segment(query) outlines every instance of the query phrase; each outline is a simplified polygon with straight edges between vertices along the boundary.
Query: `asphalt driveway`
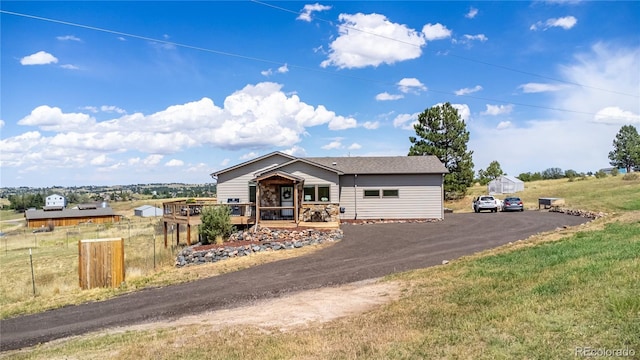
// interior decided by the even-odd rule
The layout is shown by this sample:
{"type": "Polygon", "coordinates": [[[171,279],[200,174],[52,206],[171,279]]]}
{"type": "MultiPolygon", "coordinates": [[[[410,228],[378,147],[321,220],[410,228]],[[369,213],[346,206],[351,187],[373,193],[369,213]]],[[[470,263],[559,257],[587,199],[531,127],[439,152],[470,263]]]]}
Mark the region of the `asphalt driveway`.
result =
{"type": "Polygon", "coordinates": [[[282,296],[288,293],[375,278],[398,272],[441,264],[442,260],[450,260],[521,239],[537,233],[587,222],[585,218],[555,213],[532,211],[520,213],[489,213],[447,214],[444,221],[431,223],[344,225],[344,239],[333,246],[306,256],[279,261],[190,283],[144,290],[106,301],[90,303],[0,321],[0,350],[4,351],[31,346],[56,339],[112,327],[166,319],[244,305],[256,300],[282,296]]]}

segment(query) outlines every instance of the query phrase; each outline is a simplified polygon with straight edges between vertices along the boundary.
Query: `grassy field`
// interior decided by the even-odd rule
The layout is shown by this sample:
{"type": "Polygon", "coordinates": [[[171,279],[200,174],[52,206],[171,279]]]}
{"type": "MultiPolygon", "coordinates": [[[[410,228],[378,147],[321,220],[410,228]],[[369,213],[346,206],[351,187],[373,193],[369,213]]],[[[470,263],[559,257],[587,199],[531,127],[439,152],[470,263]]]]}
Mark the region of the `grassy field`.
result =
{"type": "MultiPolygon", "coordinates": [[[[586,348],[631,351],[634,355],[626,358],[640,358],[640,181],[624,182],[620,177],[569,182],[565,180],[530,182],[521,196],[527,203],[537,203],[537,197],[564,197],[569,207],[609,212],[609,216],[584,226],[537,235],[529,239],[454,261],[447,265],[394,275],[385,280],[399,281],[403,287],[400,299],[363,314],[287,331],[244,326],[213,330],[205,326],[184,326],[165,329],[84,336],[16,352],[1,353],[0,357],[20,359],[79,358],[214,359],[281,359],[285,358],[308,359],[386,359],[393,358],[414,359],[435,358],[470,359],[547,359],[570,358],[586,348]]],[[[2,312],[4,316],[89,300],[104,298],[146,286],[189,280],[242,268],[263,261],[271,261],[276,253],[263,257],[248,257],[211,265],[181,269],[172,268],[170,250],[161,266],[149,269],[149,254],[136,262],[128,257],[128,269],[140,268],[138,275],[128,279],[126,289],[80,291],[76,289],[52,289],[33,298],[28,273],[14,274],[27,260],[15,255],[25,250],[16,250],[2,256],[2,312]],[[24,284],[23,295],[5,299],[13,284],[24,284]],[[5,281],[6,274],[16,277],[5,281]]],[[[77,270],[62,270],[74,261],[77,249],[62,256],[54,244],[44,268],[58,268],[59,273],[48,277],[66,276],[77,284],[77,270]],[[57,257],[69,259],[55,263],[57,257]]],[[[464,201],[460,201],[460,212],[471,207],[464,201]]],[[[278,252],[282,255],[296,256],[299,252],[278,252]]],[[[485,189],[473,188],[471,196],[485,189]]]]}

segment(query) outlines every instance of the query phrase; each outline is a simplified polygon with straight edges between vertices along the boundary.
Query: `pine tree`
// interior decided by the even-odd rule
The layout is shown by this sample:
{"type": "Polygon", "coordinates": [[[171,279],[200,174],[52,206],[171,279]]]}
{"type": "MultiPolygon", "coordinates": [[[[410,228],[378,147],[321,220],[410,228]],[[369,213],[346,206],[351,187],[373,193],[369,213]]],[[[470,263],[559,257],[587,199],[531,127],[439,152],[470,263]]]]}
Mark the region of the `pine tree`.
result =
{"type": "Polygon", "coordinates": [[[626,168],[627,173],[631,172],[632,168],[640,167],[640,136],[638,133],[636,128],[632,125],[625,125],[620,130],[613,141],[614,150],[609,153],[610,165],[617,167],[621,167],[626,168]]]}
{"type": "Polygon", "coordinates": [[[414,127],[417,136],[408,138],[412,144],[408,156],[434,155],[442,162],[449,172],[444,179],[444,185],[445,199],[456,199],[464,196],[468,187],[472,185],[474,176],[472,156],[473,152],[467,150],[467,144],[469,140],[469,133],[466,129],[466,124],[457,111],[449,102],[427,109],[418,116],[418,122],[414,127]]]}

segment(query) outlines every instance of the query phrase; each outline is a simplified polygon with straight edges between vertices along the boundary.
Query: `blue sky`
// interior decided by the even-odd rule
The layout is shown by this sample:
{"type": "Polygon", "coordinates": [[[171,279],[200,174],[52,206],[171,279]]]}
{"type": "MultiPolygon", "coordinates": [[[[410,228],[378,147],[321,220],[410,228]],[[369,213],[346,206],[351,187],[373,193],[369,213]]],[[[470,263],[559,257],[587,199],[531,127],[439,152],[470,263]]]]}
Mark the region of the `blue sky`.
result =
{"type": "Polygon", "coordinates": [[[2,186],[109,185],[160,182],[205,183],[215,171],[275,150],[302,156],[334,156],[407,155],[417,113],[446,101],[456,105],[466,122],[476,171],[497,160],[509,175],[555,167],[586,172],[609,166],[607,156],[617,131],[625,124],[640,125],[640,2],[543,1],[539,2],[254,2],[55,2],[1,1],[0,160],[2,186]]]}

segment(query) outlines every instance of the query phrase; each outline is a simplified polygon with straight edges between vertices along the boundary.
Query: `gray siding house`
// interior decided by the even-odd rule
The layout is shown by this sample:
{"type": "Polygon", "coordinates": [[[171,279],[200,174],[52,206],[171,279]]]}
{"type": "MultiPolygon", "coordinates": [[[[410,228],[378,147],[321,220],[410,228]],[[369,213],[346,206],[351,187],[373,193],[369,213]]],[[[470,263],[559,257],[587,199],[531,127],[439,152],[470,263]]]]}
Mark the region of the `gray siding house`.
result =
{"type": "Polygon", "coordinates": [[[442,219],[444,215],[443,177],[447,170],[435,156],[344,157],[297,157],[278,152],[274,152],[213,173],[212,177],[217,180],[217,202],[223,204],[244,204],[249,209],[241,215],[255,218],[255,223],[272,221],[315,222],[334,222],[373,219],[442,219]]]}

